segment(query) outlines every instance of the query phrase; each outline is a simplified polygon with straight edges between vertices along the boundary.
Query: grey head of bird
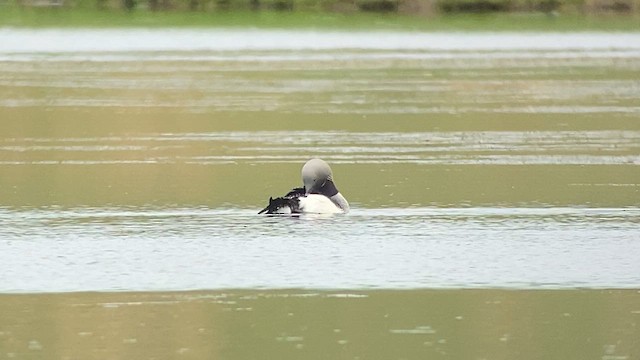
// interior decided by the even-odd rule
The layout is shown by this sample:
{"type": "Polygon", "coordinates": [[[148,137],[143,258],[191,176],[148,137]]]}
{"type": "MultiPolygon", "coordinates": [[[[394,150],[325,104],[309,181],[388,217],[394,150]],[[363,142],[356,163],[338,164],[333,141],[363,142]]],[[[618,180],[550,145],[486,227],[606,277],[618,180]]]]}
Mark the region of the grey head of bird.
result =
{"type": "Polygon", "coordinates": [[[314,193],[323,194],[329,197],[333,196],[338,192],[333,183],[333,175],[330,166],[325,161],[315,158],[306,162],[302,168],[302,178],[306,194],[314,193]]]}

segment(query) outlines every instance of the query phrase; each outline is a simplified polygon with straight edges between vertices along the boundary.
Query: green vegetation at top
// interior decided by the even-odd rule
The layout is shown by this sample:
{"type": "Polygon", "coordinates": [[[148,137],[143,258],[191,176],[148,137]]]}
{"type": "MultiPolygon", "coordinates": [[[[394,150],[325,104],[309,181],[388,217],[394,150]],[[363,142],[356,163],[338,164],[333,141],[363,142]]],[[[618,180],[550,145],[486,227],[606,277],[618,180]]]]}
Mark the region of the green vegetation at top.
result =
{"type": "Polygon", "coordinates": [[[348,0],[94,0],[4,0],[0,0],[0,27],[214,27],[296,28],[311,29],[339,29],[356,30],[361,29],[439,31],[640,31],[640,0],[348,0]]]}

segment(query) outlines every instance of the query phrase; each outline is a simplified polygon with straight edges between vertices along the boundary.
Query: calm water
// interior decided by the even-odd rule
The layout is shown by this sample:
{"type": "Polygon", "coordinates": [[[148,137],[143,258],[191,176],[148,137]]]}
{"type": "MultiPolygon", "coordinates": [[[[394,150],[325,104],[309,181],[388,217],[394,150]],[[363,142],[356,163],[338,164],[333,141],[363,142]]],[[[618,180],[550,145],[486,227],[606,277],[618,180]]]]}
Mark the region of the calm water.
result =
{"type": "Polygon", "coordinates": [[[35,359],[94,359],[117,358],[155,359],[178,358],[194,359],[213,358],[238,359],[274,358],[283,359],[477,359],[635,359],[640,349],[638,323],[640,294],[636,291],[566,291],[427,290],[347,292],[271,291],[247,291],[142,293],[77,293],[46,295],[5,295],[0,298],[0,353],[4,358],[35,359]]]}
{"type": "Polygon", "coordinates": [[[0,30],[0,294],[0,358],[156,358],[171,354],[176,357],[271,358],[408,358],[633,359],[638,353],[638,289],[640,272],[640,35],[618,33],[518,34],[303,32],[245,30],[0,30]],[[300,166],[314,155],[331,162],[337,184],[354,208],[347,216],[290,218],[257,216],[269,196],[282,194],[300,183],[300,166]]]}

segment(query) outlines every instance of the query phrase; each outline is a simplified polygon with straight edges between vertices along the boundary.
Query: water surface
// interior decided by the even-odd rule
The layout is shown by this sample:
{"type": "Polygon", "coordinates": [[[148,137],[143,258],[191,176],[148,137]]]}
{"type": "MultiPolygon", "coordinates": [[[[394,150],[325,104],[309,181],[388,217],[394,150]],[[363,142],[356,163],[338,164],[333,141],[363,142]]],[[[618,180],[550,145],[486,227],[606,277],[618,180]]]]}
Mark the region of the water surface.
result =
{"type": "Polygon", "coordinates": [[[421,208],[407,209],[355,209],[348,216],[260,217],[254,210],[164,209],[46,209],[0,212],[0,221],[6,224],[0,231],[4,276],[0,292],[26,292],[162,290],[250,288],[370,289],[383,288],[403,289],[414,288],[635,288],[640,281],[640,244],[637,237],[640,212],[636,209],[588,209],[476,208],[454,209],[421,208]]]}
{"type": "Polygon", "coordinates": [[[155,358],[296,359],[303,358],[396,359],[635,359],[638,353],[638,290],[640,276],[640,35],[633,33],[386,33],[238,30],[148,30],[0,29],[0,312],[0,358],[53,359],[155,358]],[[300,168],[308,158],[317,156],[331,162],[338,187],[351,203],[353,212],[345,216],[266,217],[256,215],[270,197],[300,185],[300,168]]]}
{"type": "Polygon", "coordinates": [[[253,288],[518,288],[635,287],[640,283],[639,252],[640,156],[640,37],[633,33],[483,33],[390,33],[238,30],[30,30],[2,29],[0,56],[0,252],[1,292],[30,292],[253,288]],[[308,158],[320,156],[332,164],[338,186],[355,209],[347,217],[287,219],[256,216],[269,196],[282,194],[298,184],[300,167],[308,158]]]}
{"type": "Polygon", "coordinates": [[[638,341],[639,294],[636,290],[596,291],[557,290],[552,291],[440,290],[374,291],[340,291],[320,292],[293,290],[237,291],[209,292],[131,293],[85,293],[0,296],[0,355],[7,358],[72,359],[136,358],[317,359],[335,358],[386,359],[425,359],[508,358],[529,359],[552,358],[575,359],[633,359],[640,349],[638,341]]]}

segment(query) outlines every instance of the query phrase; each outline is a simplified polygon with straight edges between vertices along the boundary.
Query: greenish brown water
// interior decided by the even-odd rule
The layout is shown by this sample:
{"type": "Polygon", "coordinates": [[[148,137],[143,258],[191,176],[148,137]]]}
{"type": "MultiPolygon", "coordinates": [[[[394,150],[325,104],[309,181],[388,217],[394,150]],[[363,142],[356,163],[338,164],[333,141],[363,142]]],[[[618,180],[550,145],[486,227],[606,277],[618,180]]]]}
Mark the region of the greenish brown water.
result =
{"type": "Polygon", "coordinates": [[[0,38],[0,178],[0,358],[53,359],[155,358],[544,359],[634,359],[638,353],[638,315],[640,195],[640,37],[635,33],[543,34],[383,33],[299,32],[247,30],[1,30],[0,38]],[[270,195],[279,195],[300,184],[300,166],[315,155],[331,163],[337,185],[353,207],[348,216],[287,218],[256,216],[270,195]]]}
{"type": "Polygon", "coordinates": [[[4,30],[0,88],[0,155],[2,200],[9,206],[160,205],[259,207],[267,194],[280,193],[297,184],[299,165],[312,156],[322,156],[334,166],[341,190],[357,205],[366,207],[419,206],[563,206],[624,207],[639,205],[640,106],[637,75],[640,67],[637,33],[554,34],[366,33],[205,30],[4,30]]]}
{"type": "Polygon", "coordinates": [[[638,322],[640,317],[640,295],[637,291],[577,290],[535,291],[448,290],[318,292],[285,290],[279,291],[241,291],[166,293],[140,293],[28,295],[0,295],[0,355],[9,359],[94,359],[117,358],[156,359],[179,358],[193,359],[214,358],[237,359],[273,358],[284,359],[514,359],[634,359],[640,350],[638,322]]]}

